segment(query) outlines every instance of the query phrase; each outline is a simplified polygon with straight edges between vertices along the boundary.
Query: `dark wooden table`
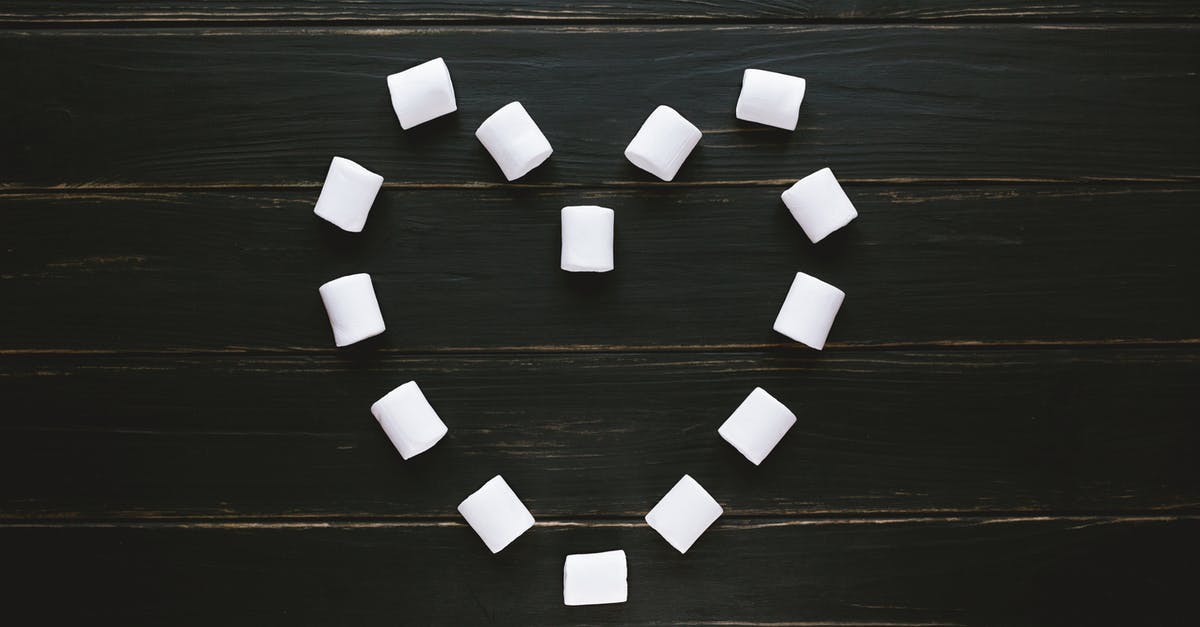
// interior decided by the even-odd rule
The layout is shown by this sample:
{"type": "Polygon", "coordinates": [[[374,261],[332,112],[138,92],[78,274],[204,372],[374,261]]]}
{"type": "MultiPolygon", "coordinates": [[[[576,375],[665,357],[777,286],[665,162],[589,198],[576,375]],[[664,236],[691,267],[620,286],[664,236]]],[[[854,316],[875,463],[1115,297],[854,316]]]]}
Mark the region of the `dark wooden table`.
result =
{"type": "Polygon", "coordinates": [[[3,608],[8,624],[418,624],[995,625],[1194,624],[1200,537],[1200,23],[1195,2],[828,2],[410,3],[406,2],[9,0],[0,11],[0,329],[0,553],[7,574],[3,608]],[[517,184],[506,184],[472,133],[484,116],[519,98],[554,144],[552,160],[517,184]],[[652,107],[671,104],[706,132],[674,184],[660,184],[622,159],[623,148],[652,107]],[[405,380],[417,379],[452,431],[433,451],[403,462],[368,412],[369,403],[405,380]],[[823,353],[787,342],[770,327],[795,270],[825,278],[849,294],[823,353]],[[350,350],[335,350],[315,287],[333,276],[372,272],[390,330],[350,350]],[[585,277],[558,271],[558,208],[592,202],[617,209],[616,272],[585,277]],[[800,421],[763,466],[755,468],[717,437],[716,427],[755,385],[795,408],[800,421]],[[535,529],[494,557],[454,512],[459,500],[501,472],[539,518],[535,529]],[[355,159],[388,179],[363,234],[343,234],[310,213],[332,155],[355,159]],[[828,164],[836,171],[862,215],[851,226],[812,246],[777,197],[795,179],[828,164]],[[727,514],[683,557],[643,524],[643,515],[685,471],[710,488],[727,514]],[[384,76],[437,55],[449,61],[459,112],[405,133],[391,111],[384,76]],[[737,121],[732,110],[745,66],[795,73],[809,79],[799,130],[791,134],[737,121]],[[564,555],[622,547],[630,557],[630,595],[626,605],[564,608],[560,591],[564,555]]]}

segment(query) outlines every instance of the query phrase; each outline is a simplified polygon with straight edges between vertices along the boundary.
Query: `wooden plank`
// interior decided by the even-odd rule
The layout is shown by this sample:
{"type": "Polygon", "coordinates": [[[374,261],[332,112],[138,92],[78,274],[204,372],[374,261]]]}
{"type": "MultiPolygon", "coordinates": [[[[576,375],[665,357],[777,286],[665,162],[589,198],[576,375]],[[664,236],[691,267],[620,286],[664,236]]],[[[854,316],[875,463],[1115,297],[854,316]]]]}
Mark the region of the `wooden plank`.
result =
{"type": "Polygon", "coordinates": [[[597,190],[396,190],[383,193],[363,234],[345,234],[311,214],[316,191],[10,194],[0,197],[0,252],[3,256],[1,327],[16,330],[3,340],[5,350],[195,351],[230,348],[333,350],[331,332],[315,288],[338,275],[371,271],[390,330],[358,349],[413,352],[467,347],[557,350],[587,347],[777,345],[808,352],[770,329],[795,271],[804,270],[843,288],[849,295],[831,334],[830,350],[861,345],[1195,340],[1200,304],[1191,294],[1200,282],[1200,254],[1191,239],[1200,226],[1197,188],[1079,187],[890,188],[848,186],[861,214],[848,228],[813,246],[778,199],[779,188],[672,188],[597,190]],[[616,271],[599,277],[570,274],[558,269],[560,206],[595,202],[617,208],[616,271]]]}
{"type": "Polygon", "coordinates": [[[652,182],[621,156],[625,146],[654,105],[670,103],[708,133],[677,179],[681,182],[754,181],[781,184],[828,164],[848,181],[1076,180],[1196,180],[1200,175],[1200,84],[1197,80],[1197,25],[1156,26],[750,26],[714,28],[695,26],[518,27],[72,31],[6,32],[0,35],[0,80],[22,89],[8,90],[0,100],[0,183],[10,189],[51,186],[319,185],[331,156],[341,153],[381,173],[392,183],[418,185],[499,184],[502,177],[472,134],[484,117],[514,98],[522,100],[557,149],[550,161],[521,182],[545,185],[652,182]],[[447,55],[458,91],[459,112],[405,133],[393,117],[384,76],[421,60],[447,55]],[[743,68],[755,66],[804,75],[809,86],[797,133],[737,122],[733,113],[743,68]]]}
{"type": "Polygon", "coordinates": [[[497,556],[490,555],[466,525],[263,528],[0,528],[0,546],[11,569],[22,574],[7,584],[6,616],[42,623],[91,622],[178,624],[479,624],[546,625],[585,624],[814,625],[901,627],[948,625],[1185,625],[1195,581],[1186,576],[1200,557],[1200,522],[1195,519],[1098,518],[843,522],[773,521],[748,524],[722,520],[682,557],[640,522],[597,526],[539,525],[497,556]],[[624,547],[629,565],[629,601],[623,605],[563,607],[561,603],[563,555],[624,547]]]}
{"type": "Polygon", "coordinates": [[[899,3],[887,0],[870,0],[851,2],[812,2],[807,0],[727,1],[716,3],[693,0],[655,0],[648,2],[555,2],[547,0],[516,2],[485,2],[458,0],[447,2],[414,2],[406,0],[260,1],[190,0],[186,1],[124,0],[117,2],[94,0],[73,0],[50,3],[27,0],[9,0],[0,14],[0,25],[141,24],[185,25],[191,23],[311,23],[316,22],[391,23],[528,22],[547,23],[577,21],[684,21],[723,22],[752,20],[793,21],[846,20],[966,21],[979,20],[1176,19],[1200,16],[1194,3],[1173,0],[1144,2],[1110,0],[1082,3],[1052,3],[1012,0],[1004,2],[968,3],[938,0],[899,3]]]}
{"type": "Polygon", "coordinates": [[[868,513],[1196,511],[1200,506],[1199,415],[1195,384],[1200,373],[1200,351],[1135,349],[1041,350],[875,351],[824,354],[787,352],[391,357],[216,356],[128,359],[27,357],[5,359],[0,384],[6,407],[0,440],[0,511],[5,519],[225,517],[416,518],[453,517],[459,500],[498,472],[505,476],[538,517],[641,517],[684,472],[697,477],[733,515],[835,515],[868,513]],[[427,453],[403,462],[367,409],[393,386],[415,378],[451,429],[449,437],[427,453]],[[761,386],[796,410],[801,421],[762,466],[756,468],[716,435],[716,428],[755,386],[761,386]]]}

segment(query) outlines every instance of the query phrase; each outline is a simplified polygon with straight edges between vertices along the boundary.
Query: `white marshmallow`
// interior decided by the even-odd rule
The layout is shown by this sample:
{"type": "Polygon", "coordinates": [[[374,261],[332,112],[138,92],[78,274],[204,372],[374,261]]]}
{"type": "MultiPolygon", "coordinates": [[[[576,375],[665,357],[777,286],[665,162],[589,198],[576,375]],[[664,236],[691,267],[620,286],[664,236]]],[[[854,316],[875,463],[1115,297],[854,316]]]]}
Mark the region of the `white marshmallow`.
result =
{"type": "Polygon", "coordinates": [[[671,107],[659,106],[650,114],[624,152],[626,158],[638,167],[665,181],[671,181],[699,141],[702,135],[701,131],[671,107]]]}
{"type": "Polygon", "coordinates": [[[455,95],[449,72],[444,60],[440,57],[386,77],[394,110],[403,129],[408,129],[457,110],[455,95]]]}
{"type": "Polygon", "coordinates": [[[774,330],[819,351],[823,348],[835,317],[846,295],[842,290],[802,272],[798,271],[773,326],[774,330]]]}
{"type": "Polygon", "coordinates": [[[499,552],[534,525],[534,518],[501,476],[497,475],[459,504],[458,510],[472,528],[481,538],[494,555],[499,552]]]}
{"type": "Polygon", "coordinates": [[[784,405],[761,388],[755,388],[739,406],[718,429],[719,434],[755,465],[759,465],[768,455],[797,420],[795,414],[784,405]]]}
{"type": "Polygon", "coordinates": [[[614,213],[612,209],[596,206],[568,206],[561,209],[561,234],[562,240],[560,264],[562,270],[573,272],[607,272],[614,269],[613,249],[614,231],[614,213]]]}
{"type": "Polygon", "coordinates": [[[721,506],[693,478],[685,474],[677,484],[671,489],[645,517],[647,523],[681,553],[686,553],[703,532],[723,513],[721,506]]]}
{"type": "Polygon", "coordinates": [[[371,411],[395,447],[406,460],[431,448],[447,434],[448,428],[431,406],[415,381],[410,381],[394,389],[371,405],[371,411]]]}
{"type": "Polygon", "coordinates": [[[812,242],[817,243],[833,232],[845,226],[858,215],[856,210],[829,168],[823,168],[803,178],[782,193],[781,197],[786,206],[812,242]]]}
{"type": "Polygon", "coordinates": [[[320,217],[349,232],[361,232],[367,219],[369,212],[384,181],[383,177],[366,169],[353,161],[334,156],[313,212],[320,217]]]}
{"type": "Polygon", "coordinates": [[[320,286],[319,291],[329,318],[333,332],[336,346],[341,347],[378,335],[386,329],[369,274],[363,273],[339,277],[320,286]]]}
{"type": "Polygon", "coordinates": [[[552,149],[547,139],[524,108],[519,102],[512,102],[499,109],[484,121],[475,132],[476,136],[497,163],[508,181],[516,180],[544,162],[552,153],[552,149]]]}
{"type": "Polygon", "coordinates": [[[569,555],[565,558],[563,581],[564,605],[571,606],[623,603],[627,601],[627,562],[624,550],[614,550],[605,552],[569,555]]]}
{"type": "Polygon", "coordinates": [[[800,107],[805,93],[806,83],[805,79],[791,75],[756,69],[746,69],[744,73],[742,87],[736,107],[736,117],[741,120],[759,123],[792,131],[796,129],[800,107]]]}

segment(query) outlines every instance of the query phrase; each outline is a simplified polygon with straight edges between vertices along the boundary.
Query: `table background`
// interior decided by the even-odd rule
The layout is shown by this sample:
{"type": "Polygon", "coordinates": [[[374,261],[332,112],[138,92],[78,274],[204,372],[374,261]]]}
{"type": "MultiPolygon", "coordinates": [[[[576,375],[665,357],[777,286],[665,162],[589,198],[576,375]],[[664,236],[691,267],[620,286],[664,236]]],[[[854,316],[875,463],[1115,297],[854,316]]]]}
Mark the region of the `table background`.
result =
{"type": "Polygon", "coordinates": [[[1192,2],[749,2],[487,3],[15,0],[0,9],[0,329],[0,552],[6,567],[5,612],[24,619],[159,624],[437,624],[982,625],[1194,623],[1200,536],[1200,298],[1200,77],[1200,9],[1192,2]],[[506,184],[472,132],[488,113],[519,98],[552,141],[555,156],[517,184],[506,184]],[[622,148],[658,103],[673,105],[706,133],[673,184],[659,183],[623,160],[622,148]],[[770,326],[795,271],[808,271],[849,293],[825,352],[786,342],[770,326]],[[430,453],[402,462],[367,410],[373,400],[415,378],[452,430],[430,453]],[[600,277],[558,271],[558,208],[586,202],[617,209],[616,271],[600,277]],[[335,350],[315,287],[336,275],[371,272],[390,330],[349,350],[335,350]],[[460,498],[502,472],[540,522],[499,556],[491,556],[454,511],[460,498]],[[767,389],[799,413],[799,424],[757,469],[716,436],[716,427],[755,385],[767,389]],[[364,234],[343,234],[310,213],[332,155],[354,159],[387,178],[364,234]],[[642,515],[686,471],[723,503],[727,514],[683,557],[643,524],[642,515]],[[391,111],[384,76],[437,55],[448,59],[459,112],[405,133],[391,111]],[[858,221],[812,246],[777,197],[795,178],[831,165],[860,211],[858,221]],[[795,134],[738,122],[732,112],[745,66],[801,74],[809,86],[795,134]],[[628,604],[569,609],[560,605],[563,555],[619,547],[630,555],[628,604]]]}

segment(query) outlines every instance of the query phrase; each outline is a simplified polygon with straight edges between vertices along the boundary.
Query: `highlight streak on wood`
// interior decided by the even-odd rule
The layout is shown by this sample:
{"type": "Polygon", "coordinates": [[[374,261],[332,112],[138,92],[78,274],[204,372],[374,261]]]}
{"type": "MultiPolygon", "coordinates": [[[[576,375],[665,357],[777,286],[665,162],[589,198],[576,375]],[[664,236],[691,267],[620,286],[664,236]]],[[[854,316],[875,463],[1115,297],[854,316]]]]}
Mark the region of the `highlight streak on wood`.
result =
{"type": "MultiPolygon", "coordinates": [[[[190,517],[185,519],[166,520],[6,521],[0,522],[0,534],[9,529],[119,529],[288,530],[337,529],[403,529],[467,527],[462,519],[434,520],[330,520],[294,521],[283,520],[261,521],[239,519],[218,521],[205,520],[201,517],[190,517]]],[[[1200,521],[1200,515],[1160,516],[1149,515],[1117,516],[1081,516],[1048,514],[1037,516],[1014,516],[995,518],[984,516],[953,516],[925,517],[903,516],[876,518],[830,518],[754,521],[724,515],[713,531],[725,532],[792,527],[864,525],[906,525],[962,523],[972,525],[981,525],[1062,522],[1073,523],[1066,529],[1077,530],[1099,525],[1142,523],[1165,523],[1183,521],[1200,521]]],[[[584,528],[599,529],[646,528],[645,522],[639,518],[625,521],[615,520],[569,520],[537,519],[534,530],[584,528]]]]}
{"type": "Polygon", "coordinates": [[[728,0],[721,2],[677,0],[602,3],[540,0],[487,2],[456,0],[442,3],[377,0],[335,0],[318,3],[295,0],[276,2],[249,0],[233,3],[210,0],[167,2],[151,0],[62,0],[51,4],[29,0],[10,0],[0,12],[0,26],[176,26],[220,24],[330,24],[515,23],[564,24],[574,23],[691,22],[714,24],[780,22],[815,24],[831,22],[920,22],[935,23],[1097,20],[1121,21],[1150,20],[1168,21],[1200,17],[1193,3],[1174,1],[1145,1],[1101,0],[1084,3],[1050,3],[1022,0],[963,3],[938,0],[898,3],[881,0],[869,0],[850,3],[814,2],[803,0],[728,0]]]}

